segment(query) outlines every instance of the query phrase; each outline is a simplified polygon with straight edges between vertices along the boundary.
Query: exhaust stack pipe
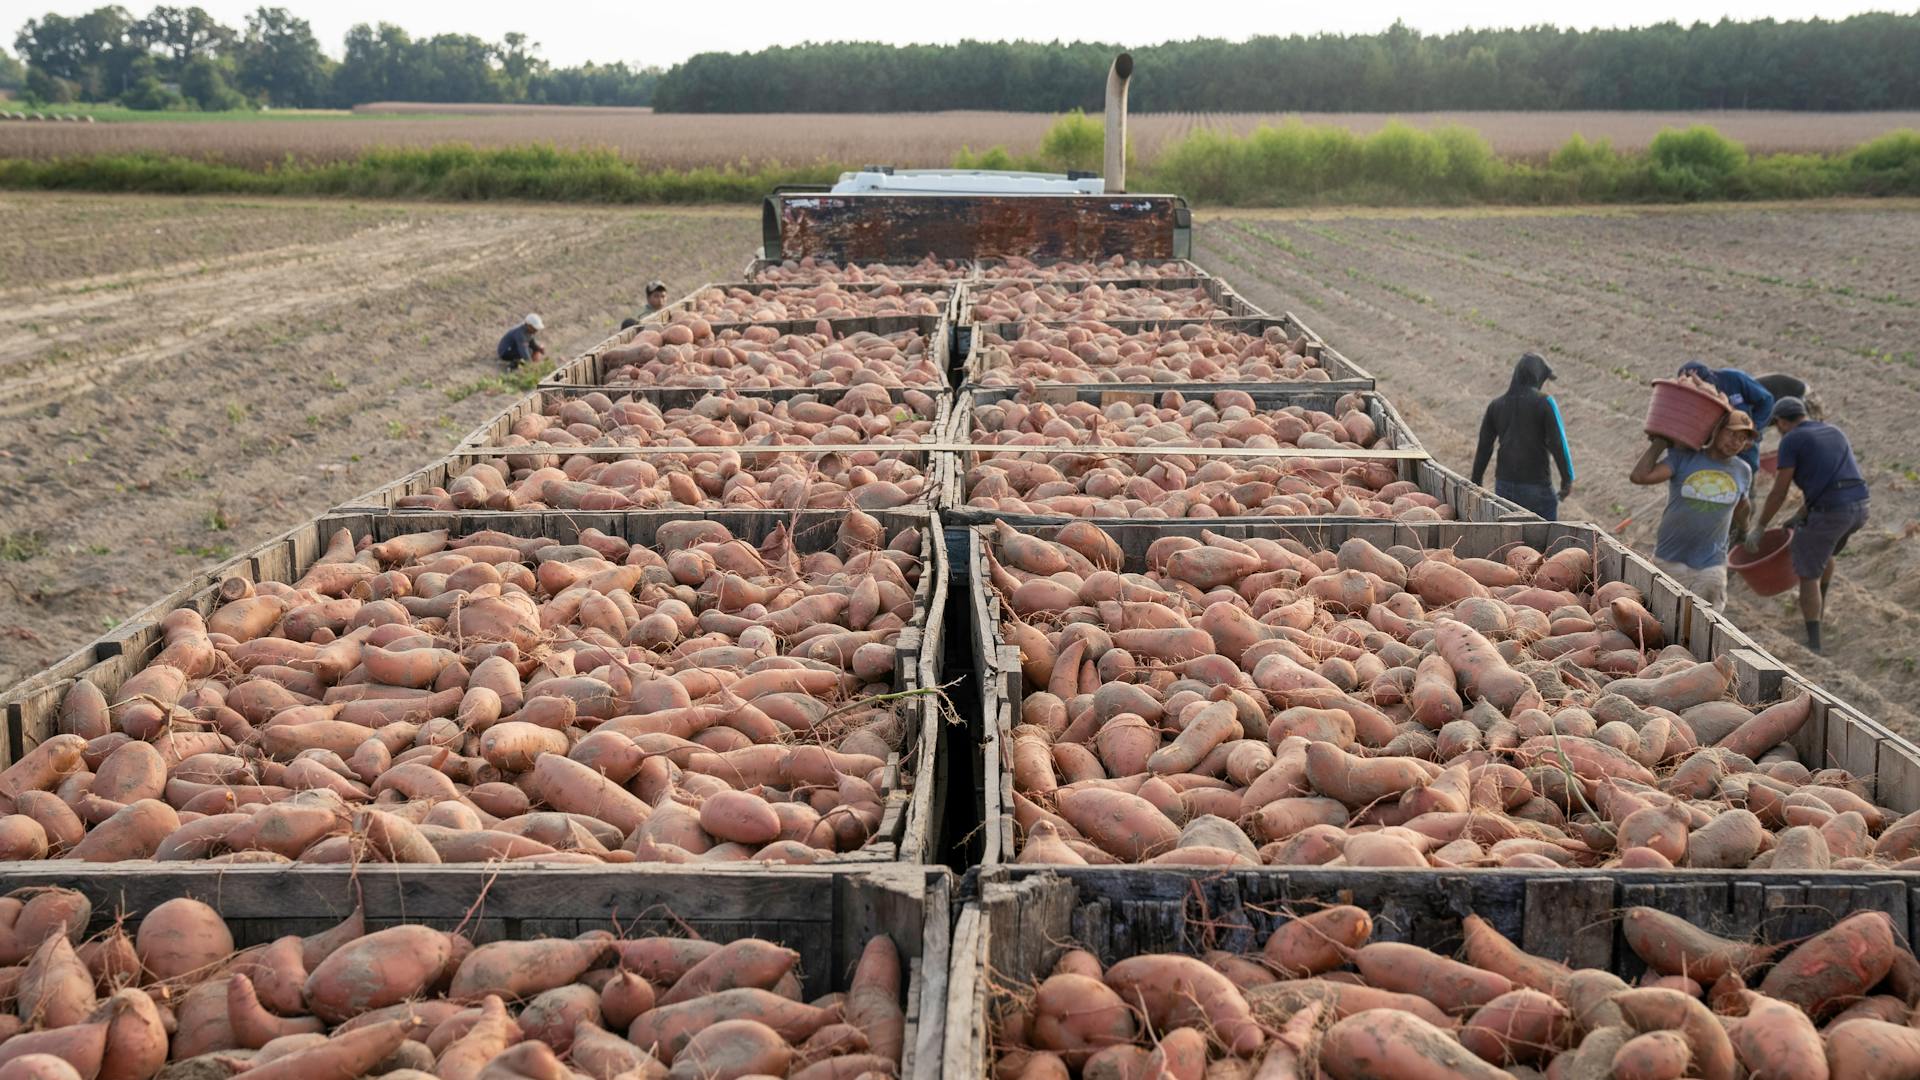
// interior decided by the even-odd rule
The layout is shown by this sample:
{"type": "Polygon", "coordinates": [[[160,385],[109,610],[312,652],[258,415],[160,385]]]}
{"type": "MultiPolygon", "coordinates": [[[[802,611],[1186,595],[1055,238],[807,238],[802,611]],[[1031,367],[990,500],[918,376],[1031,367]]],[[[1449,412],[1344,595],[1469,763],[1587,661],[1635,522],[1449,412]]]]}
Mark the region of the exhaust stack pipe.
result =
{"type": "Polygon", "coordinates": [[[1105,108],[1104,176],[1106,192],[1119,193],[1126,191],[1127,88],[1133,69],[1133,61],[1129,53],[1121,53],[1115,59],[1110,69],[1106,87],[1105,108]]]}

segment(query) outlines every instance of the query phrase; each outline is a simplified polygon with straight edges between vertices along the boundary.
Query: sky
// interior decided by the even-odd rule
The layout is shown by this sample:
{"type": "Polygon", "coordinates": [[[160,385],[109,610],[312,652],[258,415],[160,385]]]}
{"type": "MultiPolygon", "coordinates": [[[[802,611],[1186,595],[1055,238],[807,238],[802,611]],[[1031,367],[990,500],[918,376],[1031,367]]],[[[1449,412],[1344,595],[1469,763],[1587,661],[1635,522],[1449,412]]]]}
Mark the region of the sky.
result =
{"type": "MultiPolygon", "coordinates": [[[[1912,0],[1903,4],[1748,0],[1615,0],[1575,5],[1544,0],[1467,0],[1443,5],[1347,0],[1335,4],[1263,2],[1104,0],[1091,4],[1065,0],[991,0],[813,5],[771,0],[652,0],[547,0],[541,4],[474,3],[469,0],[328,0],[324,3],[276,0],[311,23],[324,50],[338,58],[345,31],[356,22],[394,22],[415,36],[464,31],[492,41],[516,29],[542,45],[540,55],[556,65],[617,61],[666,67],[703,51],[745,51],[812,40],[875,40],[893,43],[946,43],[970,39],[1101,40],[1140,45],[1202,37],[1238,39],[1260,34],[1377,33],[1399,18],[1421,32],[1440,33],[1470,27],[1507,27],[1545,23],[1582,29],[1721,19],[1840,17],[1869,10],[1915,11],[1912,0]]],[[[77,15],[108,0],[0,0],[0,43],[11,49],[13,36],[26,19],[48,11],[77,15]]],[[[236,29],[263,0],[200,0],[199,5],[236,29]]],[[[154,0],[119,0],[140,15],[154,0]]]]}

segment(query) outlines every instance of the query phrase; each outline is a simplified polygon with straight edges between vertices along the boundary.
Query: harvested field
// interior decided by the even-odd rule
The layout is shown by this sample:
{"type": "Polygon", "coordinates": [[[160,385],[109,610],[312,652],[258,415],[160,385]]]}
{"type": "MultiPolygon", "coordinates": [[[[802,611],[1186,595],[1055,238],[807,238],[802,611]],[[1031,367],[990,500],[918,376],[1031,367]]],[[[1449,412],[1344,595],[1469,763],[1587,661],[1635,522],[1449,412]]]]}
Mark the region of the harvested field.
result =
{"type": "MultiPolygon", "coordinates": [[[[423,147],[453,140],[490,148],[546,142],[567,149],[612,148],[633,162],[674,169],[751,163],[882,162],[905,167],[947,166],[964,145],[980,151],[1000,144],[1018,153],[1034,150],[1054,118],[1051,114],[959,111],[927,114],[655,114],[648,110],[556,107],[417,106],[384,102],[382,108],[433,108],[441,114],[309,116],[230,123],[151,121],[90,124],[0,124],[0,158],[148,151],[215,158],[252,168],[282,162],[289,154],[310,161],[336,161],[375,147],[423,147]]],[[[1618,149],[1642,148],[1662,129],[1707,123],[1756,152],[1842,151],[1894,129],[1920,127],[1920,112],[1818,113],[1710,111],[1689,113],[1617,112],[1478,112],[1401,114],[1397,118],[1419,128],[1458,123],[1481,132],[1499,154],[1541,159],[1573,135],[1611,139],[1618,149]]],[[[1150,164],[1168,143],[1203,125],[1245,133],[1295,114],[1308,123],[1343,126],[1365,135],[1397,117],[1391,114],[1163,113],[1131,116],[1130,135],[1142,164],[1150,164]]]]}
{"type": "Polygon", "coordinates": [[[1788,596],[1759,599],[1737,582],[1731,586],[1731,615],[1764,646],[1909,737],[1920,734],[1914,642],[1920,635],[1920,581],[1910,571],[1920,547],[1920,457],[1909,428],[1920,403],[1920,292],[1911,269],[1920,258],[1920,207],[1886,204],[1643,211],[1217,216],[1201,224],[1194,258],[1265,309],[1291,311],[1373,373],[1423,443],[1444,462],[1467,471],[1484,403],[1505,390],[1515,358],[1528,348],[1543,352],[1557,373],[1554,391],[1567,418],[1578,480],[1563,517],[1596,521],[1649,552],[1666,491],[1630,485],[1627,474],[1641,447],[1647,383],[1692,357],[1758,374],[1784,370],[1814,383],[1832,419],[1850,434],[1873,490],[1873,523],[1840,559],[1826,624],[1826,657],[1815,657],[1801,646],[1799,613],[1788,596]]]}
{"type": "Polygon", "coordinates": [[[544,315],[553,354],[570,355],[599,341],[640,305],[639,285],[655,275],[681,287],[733,275],[757,233],[750,217],[495,207],[483,209],[208,199],[15,195],[0,197],[0,582],[0,684],[9,684],[68,652],[166,591],[191,571],[280,533],[306,517],[428,463],[520,393],[495,381],[494,343],[510,322],[531,309],[544,315]]]}
{"type": "MultiPolygon", "coordinates": [[[[732,277],[757,234],[752,214],[275,202],[251,200],[9,195],[0,201],[0,497],[0,684],[30,673],[135,610],[190,570],[429,461],[510,399],[475,388],[495,372],[489,347],[520,309],[540,309],[561,356],[594,342],[624,314],[635,283],[658,274],[678,286],[732,277]]],[[[1203,217],[1195,257],[1261,306],[1294,312],[1374,372],[1411,427],[1444,463],[1467,470],[1481,408],[1505,387],[1514,357],[1539,347],[1557,368],[1581,479],[1567,513],[1596,520],[1647,550],[1663,494],[1628,484],[1648,382],[1688,357],[1808,376],[1858,447],[1875,490],[1873,531],[1842,559],[1824,659],[1797,646],[1798,618],[1783,597],[1760,602],[1735,585],[1733,614],[1771,650],[1908,734],[1917,734],[1912,642],[1920,630],[1920,585],[1910,573],[1920,506],[1920,457],[1903,427],[1920,408],[1919,301],[1910,268],[1920,256],[1920,206],[1885,203],[1660,211],[1241,213],[1203,217]]]]}

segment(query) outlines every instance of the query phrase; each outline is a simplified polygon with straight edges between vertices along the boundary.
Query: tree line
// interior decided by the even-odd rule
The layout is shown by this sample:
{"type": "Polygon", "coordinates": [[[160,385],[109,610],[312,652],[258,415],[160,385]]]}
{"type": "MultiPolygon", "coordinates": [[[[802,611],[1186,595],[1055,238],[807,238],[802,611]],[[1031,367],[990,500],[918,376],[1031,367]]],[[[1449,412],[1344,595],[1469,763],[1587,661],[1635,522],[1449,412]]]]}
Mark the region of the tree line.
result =
{"type": "MultiPolygon", "coordinates": [[[[1399,23],[1378,34],[1256,37],[1244,42],[1202,39],[1132,49],[1136,75],[1129,106],[1137,111],[1338,111],[1767,109],[1840,111],[1920,108],[1920,14],[1863,14],[1839,20],[1717,22],[1584,31],[1543,26],[1424,35],[1399,23]]],[[[963,109],[1049,111],[1101,108],[1106,69],[1121,47],[1103,43],[966,42],[953,45],[810,44],[744,53],[701,53],[663,74],[652,102],[660,112],[847,112],[963,109]]]]}
{"type": "MultiPolygon", "coordinates": [[[[969,109],[1059,112],[1100,108],[1106,68],[1121,46],[1087,42],[962,42],[953,46],[838,42],[697,55],[665,72],[618,63],[555,68],[537,56],[538,45],[515,32],[494,43],[466,33],[416,38],[392,23],[354,25],[337,62],[322,52],[308,22],[279,7],[260,7],[235,29],[196,7],[157,6],[142,18],[115,4],[72,17],[51,13],[27,22],[14,39],[19,61],[0,53],[0,90],[15,89],[45,102],[117,102],[138,109],[348,106],[382,100],[651,106],[679,112],[879,112],[969,109]]],[[[1717,22],[1587,31],[1542,26],[1424,35],[1399,23],[1378,34],[1255,37],[1244,42],[1202,39],[1137,48],[1131,106],[1138,111],[1331,111],[1711,109],[1870,110],[1920,107],[1920,13],[1859,15],[1839,20],[1717,22]]]]}
{"type": "Polygon", "coordinates": [[[393,24],[354,25],[346,35],[342,60],[325,55],[307,22],[283,8],[262,6],[246,17],[244,29],[224,25],[200,7],[155,6],[144,18],[113,4],[74,17],[51,13],[27,21],[14,39],[17,60],[0,51],[0,86],[48,103],[111,102],[141,110],[344,107],[382,100],[464,103],[522,103],[647,106],[660,73],[657,68],[634,69],[621,62],[555,68],[537,55],[538,45],[517,32],[492,43],[470,34],[441,34],[417,39],[393,24]]]}

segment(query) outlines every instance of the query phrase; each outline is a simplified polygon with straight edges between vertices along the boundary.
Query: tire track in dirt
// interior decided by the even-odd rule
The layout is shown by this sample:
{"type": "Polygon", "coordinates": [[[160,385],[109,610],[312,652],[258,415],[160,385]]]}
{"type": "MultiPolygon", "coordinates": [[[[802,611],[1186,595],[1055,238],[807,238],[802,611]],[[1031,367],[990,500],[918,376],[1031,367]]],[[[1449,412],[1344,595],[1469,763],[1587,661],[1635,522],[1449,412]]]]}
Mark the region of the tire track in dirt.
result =
{"type": "Polygon", "coordinates": [[[1229,214],[1204,223],[1197,237],[1200,252],[1257,305],[1294,311],[1373,373],[1432,450],[1454,468],[1466,471],[1484,402],[1504,390],[1513,358],[1525,348],[1542,348],[1561,376],[1555,387],[1567,416],[1581,478],[1567,515],[1636,522],[1624,538],[1648,548],[1664,493],[1628,484],[1625,471],[1639,445],[1646,382],[1692,355],[1753,370],[1791,370],[1815,380],[1860,447],[1876,490],[1874,530],[1843,558],[1827,629],[1828,657],[1815,657],[1797,643],[1798,619],[1787,600],[1755,598],[1736,585],[1729,610],[1764,646],[1898,730],[1920,732],[1920,720],[1907,705],[1919,687],[1910,642],[1920,638],[1920,585],[1900,568],[1914,541],[1900,536],[1918,494],[1897,454],[1919,459],[1898,418],[1920,408],[1908,373],[1858,355],[1867,346],[1896,352],[1910,337],[1915,315],[1897,286],[1863,297],[1858,290],[1918,256],[1911,212],[1854,214],[1809,211],[1798,214],[1607,215],[1469,218],[1367,216],[1336,220],[1234,219],[1229,214]],[[1708,273],[1724,250],[1737,254],[1728,272],[1708,273]],[[1686,238],[1676,255],[1668,233],[1686,238]]]}
{"type": "MultiPolygon", "coordinates": [[[[366,223],[361,235],[323,243],[292,242],[278,252],[243,253],[206,280],[180,281],[142,269],[154,253],[130,238],[120,267],[92,267],[88,276],[144,280],[103,309],[115,317],[108,330],[77,329],[94,371],[85,389],[70,385],[42,393],[0,429],[0,683],[6,685],[82,644],[201,567],[436,459],[471,429],[517,400],[521,391],[484,387],[500,373],[491,351],[499,333],[529,309],[544,314],[552,355],[569,356],[599,341],[638,305],[640,283],[656,275],[689,289],[700,281],[731,279],[758,230],[753,215],[655,214],[621,210],[486,206],[404,208],[366,223]]],[[[267,203],[284,214],[311,214],[322,236],[338,231],[334,207],[267,203]]],[[[179,200],[216,222],[230,201],[179,200]]],[[[73,291],[76,277],[46,282],[48,292],[73,291]]],[[[46,197],[49,215],[63,206],[59,197],[46,197]]]]}

